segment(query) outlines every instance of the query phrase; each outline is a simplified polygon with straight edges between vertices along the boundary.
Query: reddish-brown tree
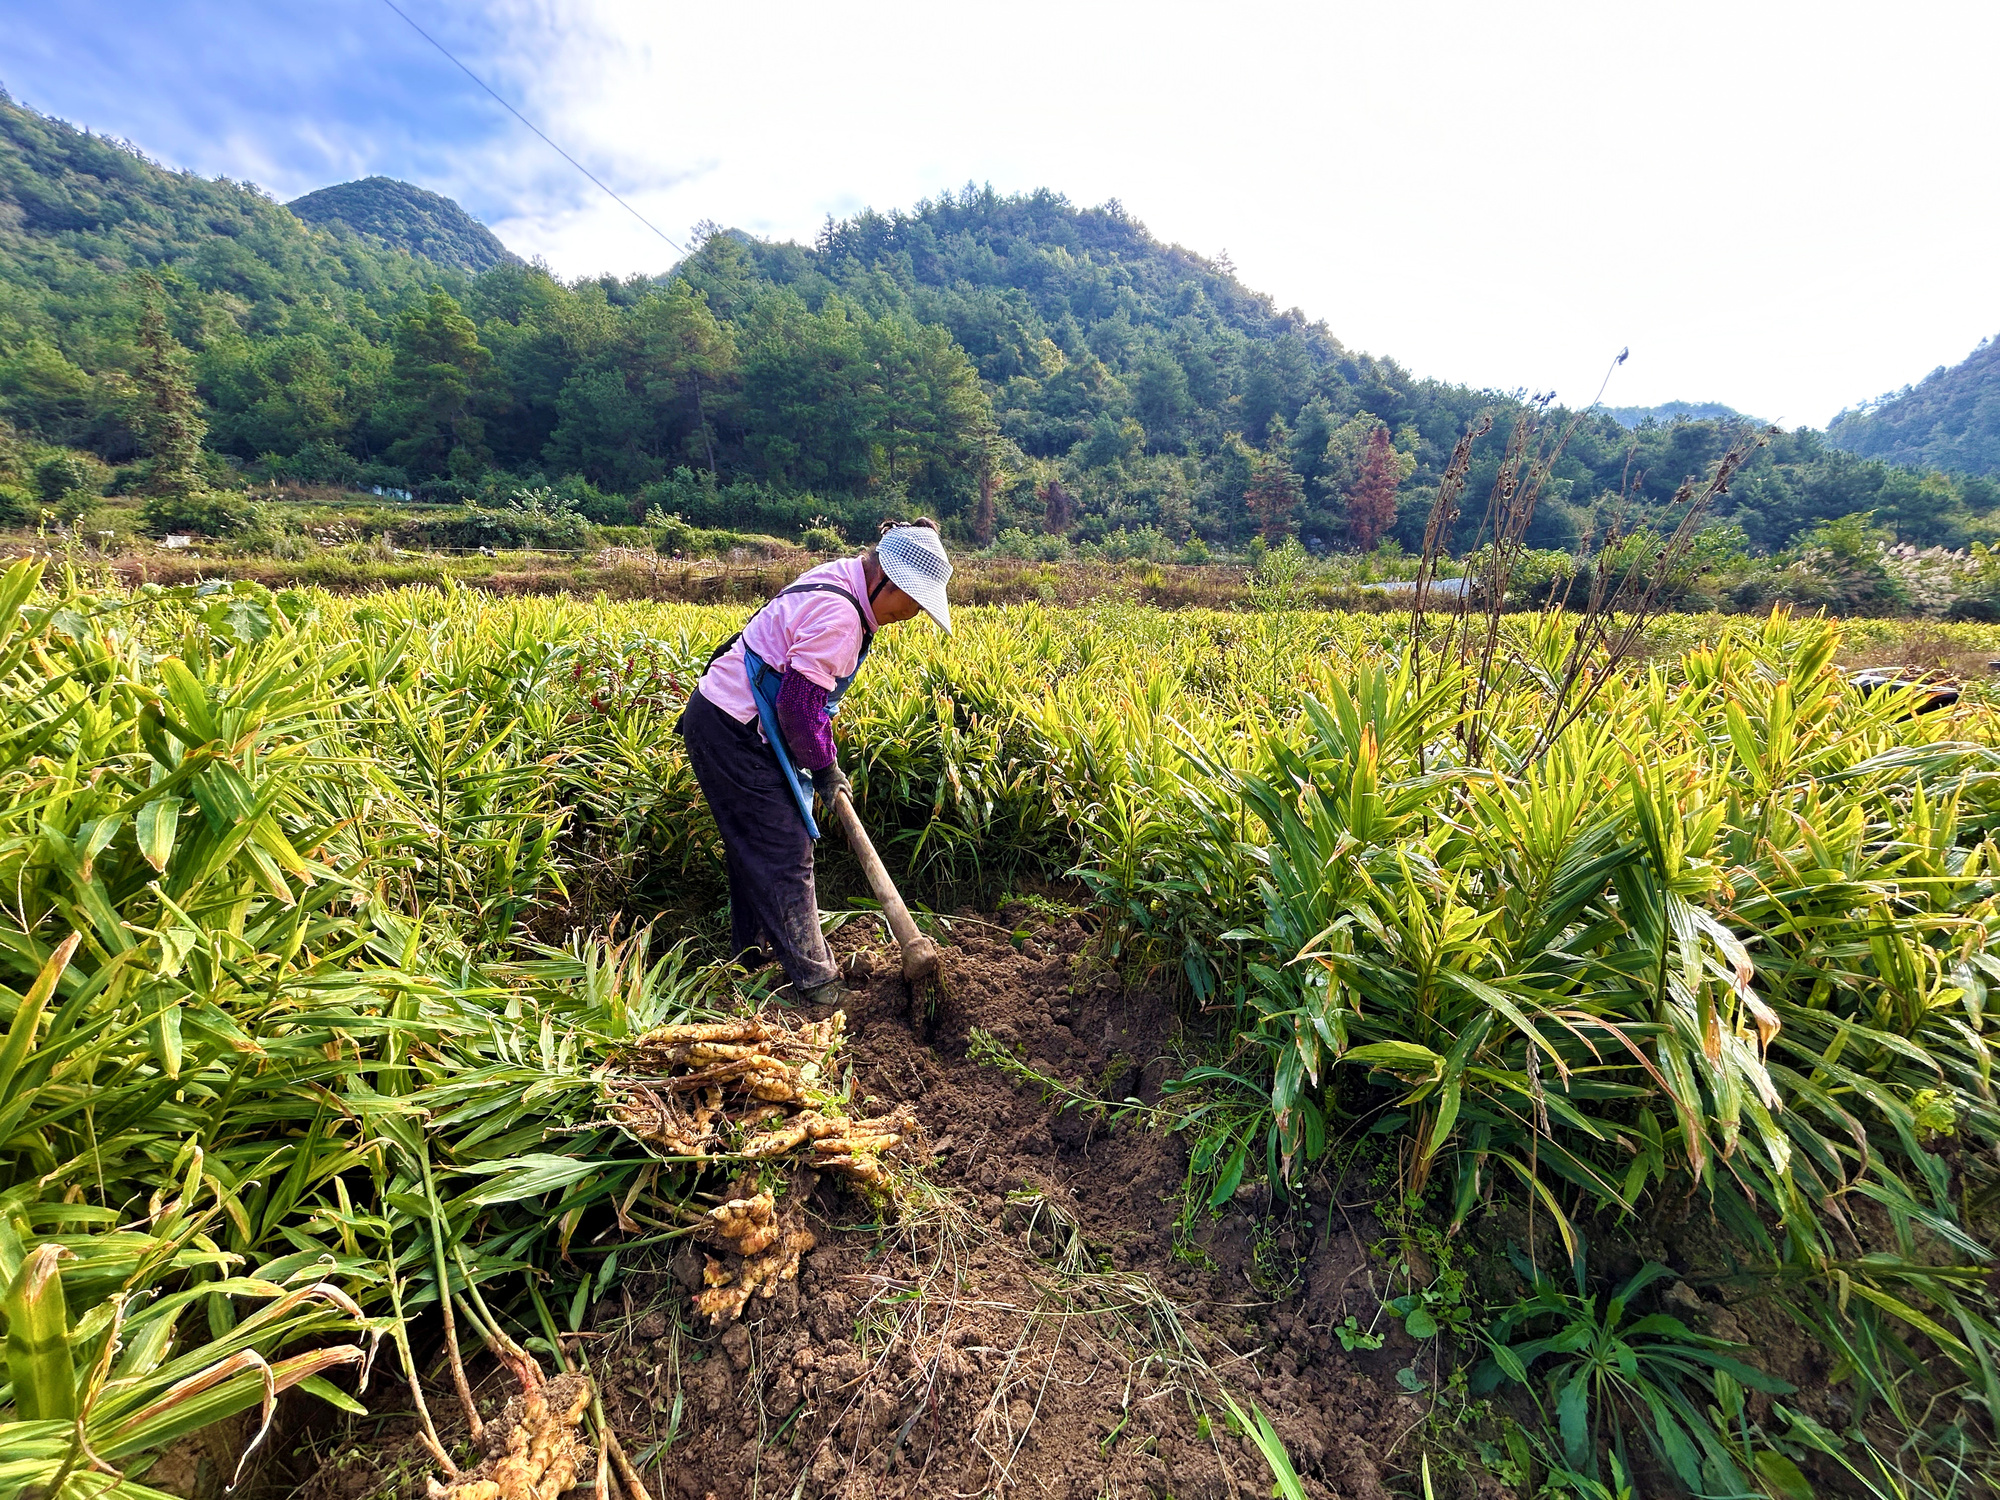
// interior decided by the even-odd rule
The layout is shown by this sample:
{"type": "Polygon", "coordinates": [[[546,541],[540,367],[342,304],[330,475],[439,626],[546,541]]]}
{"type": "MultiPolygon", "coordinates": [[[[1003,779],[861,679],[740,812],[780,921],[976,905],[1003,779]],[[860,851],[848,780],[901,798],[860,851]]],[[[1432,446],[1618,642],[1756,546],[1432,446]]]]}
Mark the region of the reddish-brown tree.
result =
{"type": "Polygon", "coordinates": [[[1045,533],[1052,535],[1064,535],[1075,521],[1075,503],[1059,480],[1051,479],[1042,490],[1041,497],[1045,505],[1045,533]]]}
{"type": "Polygon", "coordinates": [[[989,453],[982,463],[979,480],[979,496],[973,519],[974,538],[979,545],[985,546],[993,540],[997,524],[997,512],[995,497],[999,477],[989,453]]]}
{"type": "Polygon", "coordinates": [[[1250,485],[1245,494],[1246,503],[1261,536],[1274,546],[1291,534],[1291,514],[1304,498],[1303,483],[1291,466],[1283,445],[1281,430],[1276,430],[1264,450],[1255,457],[1250,485]]]}
{"type": "Polygon", "coordinates": [[[1399,463],[1387,428],[1383,425],[1371,433],[1361,462],[1359,475],[1348,496],[1347,522],[1350,538],[1358,551],[1370,552],[1395,524],[1397,513],[1397,493],[1401,475],[1399,463]]]}

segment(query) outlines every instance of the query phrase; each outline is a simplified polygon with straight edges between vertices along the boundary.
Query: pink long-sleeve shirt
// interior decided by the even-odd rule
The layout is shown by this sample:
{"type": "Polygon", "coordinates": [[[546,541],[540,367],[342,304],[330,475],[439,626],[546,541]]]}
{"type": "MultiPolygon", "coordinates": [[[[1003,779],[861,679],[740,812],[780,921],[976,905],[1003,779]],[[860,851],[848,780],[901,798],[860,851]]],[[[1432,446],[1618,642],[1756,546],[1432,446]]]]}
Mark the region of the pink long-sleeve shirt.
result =
{"type": "MultiPolygon", "coordinates": [[[[826,692],[855,671],[865,636],[854,606],[835,594],[818,590],[776,597],[753,618],[738,641],[704,673],[696,688],[711,704],[747,724],[758,721],[757,708],[745,674],[743,652],[746,644],[771,666],[799,676],[826,692]]],[[[833,762],[830,729],[821,696],[813,725],[794,725],[781,719],[794,760],[804,769],[815,770],[833,762]],[[800,732],[810,729],[810,744],[799,744],[800,732]]],[[[797,583],[831,583],[851,593],[860,604],[870,632],[878,627],[868,598],[865,568],[859,556],[816,566],[798,577],[797,583]]]]}

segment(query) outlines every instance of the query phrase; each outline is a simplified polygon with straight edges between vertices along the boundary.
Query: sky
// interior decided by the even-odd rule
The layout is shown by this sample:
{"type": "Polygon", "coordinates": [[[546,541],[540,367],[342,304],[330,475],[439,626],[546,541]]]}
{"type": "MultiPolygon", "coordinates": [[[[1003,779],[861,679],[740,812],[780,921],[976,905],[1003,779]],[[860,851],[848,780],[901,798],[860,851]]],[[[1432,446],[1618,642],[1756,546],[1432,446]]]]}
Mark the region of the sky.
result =
{"type": "MultiPolygon", "coordinates": [[[[1604,397],[1614,405],[1713,400],[1788,426],[1810,425],[1955,362],[2000,326],[2000,157],[1991,135],[1988,73],[2000,49],[2000,4],[1557,0],[1185,4],[1018,0],[1010,4],[687,4],[669,0],[396,0],[415,22],[674,241],[704,219],[773,239],[809,238],[827,216],[898,207],[975,182],[1009,194],[1047,186],[1086,206],[1115,198],[1159,238],[1232,260],[1245,283],[1324,322],[1351,348],[1394,358],[1420,375],[1588,402],[1620,348],[1632,350],[1604,397]]],[[[568,275],[665,271],[680,254],[536,138],[381,0],[0,0],[0,82],[18,101],[136,145],[168,166],[256,182],[280,199],[367,174],[397,176],[455,198],[520,253],[568,275]]]]}

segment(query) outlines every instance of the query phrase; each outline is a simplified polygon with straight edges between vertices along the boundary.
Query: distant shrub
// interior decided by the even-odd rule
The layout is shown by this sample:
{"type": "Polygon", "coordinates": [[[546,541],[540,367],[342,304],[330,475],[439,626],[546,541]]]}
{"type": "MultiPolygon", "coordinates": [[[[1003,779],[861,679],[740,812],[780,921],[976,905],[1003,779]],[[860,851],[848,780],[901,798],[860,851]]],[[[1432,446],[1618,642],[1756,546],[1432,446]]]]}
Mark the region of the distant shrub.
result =
{"type": "Polygon", "coordinates": [[[341,549],[341,555],[348,561],[361,564],[386,564],[396,562],[399,551],[384,537],[378,537],[354,542],[341,549]]]}
{"type": "Polygon", "coordinates": [[[422,486],[422,498],[429,500],[460,500],[473,510],[505,510],[528,504],[521,496],[534,496],[534,507],[551,512],[571,509],[594,526],[634,526],[647,510],[625,494],[608,494],[580,474],[563,474],[554,479],[538,469],[515,473],[492,467],[472,484],[437,479],[422,486]]]}
{"type": "Polygon", "coordinates": [[[654,509],[648,512],[646,524],[656,550],[664,555],[682,554],[691,555],[697,552],[697,538],[700,533],[699,529],[691,525],[679,515],[654,509]]]}
{"type": "Polygon", "coordinates": [[[523,492],[545,496],[544,503],[549,508],[573,511],[594,525],[626,525],[638,521],[645,509],[631,497],[602,491],[581,475],[570,474],[553,481],[538,473],[522,476],[508,476],[496,473],[486,476],[475,499],[480,508],[503,509],[523,492]]]}
{"type": "Polygon", "coordinates": [[[84,456],[63,450],[43,459],[33,469],[33,488],[38,501],[37,512],[47,511],[65,525],[77,521],[101,495],[101,465],[95,465],[84,456]]]}
{"type": "Polygon", "coordinates": [[[141,528],[153,537],[182,533],[217,538],[227,537],[248,529],[252,519],[250,507],[241,495],[226,492],[196,491],[183,495],[156,495],[148,498],[141,510],[141,528]]]}
{"type": "Polygon", "coordinates": [[[577,491],[568,490],[569,481],[558,487],[558,493],[564,495],[583,518],[596,525],[625,525],[633,523],[642,512],[633,498],[615,493],[608,494],[598,491],[585,480],[576,480],[577,491]]]}
{"type": "Polygon", "coordinates": [[[491,508],[472,505],[460,511],[422,518],[402,532],[404,539],[415,544],[442,547],[581,551],[591,544],[594,533],[590,522],[552,487],[515,490],[502,507],[491,508]]]}
{"type": "Polygon", "coordinates": [[[719,485],[711,474],[680,467],[669,478],[652,483],[640,491],[636,504],[648,511],[656,510],[685,517],[689,523],[699,528],[748,529],[771,533],[792,534],[822,521],[831,512],[835,521],[853,531],[864,517],[831,510],[826,500],[808,491],[787,491],[742,478],[728,485],[719,485]]]}
{"type": "Polygon", "coordinates": [[[1937,547],[1919,548],[1905,544],[1879,543],[1878,550],[1884,568],[1899,589],[1909,608],[1920,615],[1944,616],[1964,605],[1989,597],[1994,583],[1990,564],[1978,554],[1986,549],[1975,547],[1974,552],[1937,547]]]}
{"type": "Polygon", "coordinates": [[[1182,547],[1177,556],[1178,562],[1188,565],[1203,565],[1212,561],[1212,554],[1206,543],[1199,536],[1189,539],[1182,547]]]}
{"type": "MultiPolygon", "coordinates": [[[[1577,558],[1569,551],[1523,547],[1514,552],[1509,565],[1506,586],[1509,597],[1518,602],[1544,603],[1553,596],[1576,595],[1579,566],[1577,558]]],[[[1628,539],[1628,545],[1611,561],[1620,579],[1634,565],[1643,579],[1650,558],[1660,544],[1649,533],[1628,539]]],[[[1464,558],[1464,571],[1468,578],[1483,578],[1488,567],[1488,549],[1482,547],[1464,558]]]]}
{"type": "Polygon", "coordinates": [[[826,526],[813,526],[806,529],[801,535],[800,544],[809,551],[820,553],[838,552],[845,549],[846,543],[838,531],[826,526]]]}
{"type": "Polygon", "coordinates": [[[1011,528],[1000,533],[987,550],[990,556],[1026,561],[1051,562],[1069,559],[1072,550],[1064,536],[1029,532],[1020,528],[1011,528]]]}
{"type": "Polygon", "coordinates": [[[1728,604],[1735,610],[1747,613],[1762,613],[1780,600],[1782,591],[1775,575],[1767,571],[1753,572],[1734,583],[1727,592],[1728,604]]]}
{"type": "Polygon", "coordinates": [[[91,468],[78,454],[61,452],[42,460],[34,470],[34,485],[45,504],[53,505],[74,492],[95,489],[91,468]]]}
{"type": "Polygon", "coordinates": [[[1991,624],[2000,622],[2000,598],[1980,597],[1971,597],[1954,600],[1946,614],[1947,619],[1954,622],[1991,624]]]}
{"type": "Polygon", "coordinates": [[[633,548],[652,548],[654,541],[654,534],[650,528],[642,524],[597,524],[595,540],[603,546],[633,548]]]}
{"type": "Polygon", "coordinates": [[[301,561],[318,553],[319,549],[309,538],[296,533],[286,532],[273,535],[263,550],[268,556],[281,561],[301,561]]]}
{"type": "Polygon", "coordinates": [[[358,492],[378,492],[393,500],[408,500],[414,493],[411,480],[404,469],[381,461],[359,462],[336,448],[321,448],[310,445],[298,454],[287,456],[267,452],[243,467],[237,479],[251,487],[268,482],[358,492]]]}
{"type": "Polygon", "coordinates": [[[1176,549],[1166,536],[1150,525],[1130,530],[1122,527],[1109,533],[1098,546],[1104,560],[1118,562],[1136,560],[1154,562],[1173,561],[1176,549]]]}
{"type": "Polygon", "coordinates": [[[1296,609],[1306,605],[1315,565],[1310,555],[1295,537],[1286,537],[1275,547],[1252,548],[1256,558],[1251,583],[1251,597],[1260,609],[1296,609]]]}
{"type": "Polygon", "coordinates": [[[363,489],[374,488],[408,490],[410,486],[409,475],[400,467],[380,461],[372,461],[359,465],[355,477],[356,487],[363,489]]]}
{"type": "Polygon", "coordinates": [[[655,550],[663,555],[678,555],[687,557],[720,556],[737,549],[750,549],[766,554],[782,546],[775,538],[722,528],[704,528],[691,525],[680,515],[653,510],[647,514],[646,523],[655,550]]]}
{"type": "MultiPolygon", "coordinates": [[[[308,443],[291,455],[263,454],[250,467],[251,473],[257,477],[308,485],[365,488],[370,484],[385,484],[384,479],[364,480],[362,472],[363,466],[344,450],[333,444],[308,443]]],[[[397,470],[396,487],[403,487],[401,471],[397,470]]]]}
{"type": "Polygon", "coordinates": [[[1799,605],[1825,607],[1841,614],[1888,614],[1906,610],[1913,604],[1908,590],[1886,563],[1883,534],[1874,526],[1871,512],[1857,512],[1821,524],[1804,534],[1780,559],[1779,596],[1799,605]]]}
{"type": "Polygon", "coordinates": [[[580,550],[591,541],[591,525],[578,506],[574,491],[567,493],[545,488],[517,491],[500,514],[502,524],[511,527],[520,546],[537,546],[565,550],[580,550]]]}

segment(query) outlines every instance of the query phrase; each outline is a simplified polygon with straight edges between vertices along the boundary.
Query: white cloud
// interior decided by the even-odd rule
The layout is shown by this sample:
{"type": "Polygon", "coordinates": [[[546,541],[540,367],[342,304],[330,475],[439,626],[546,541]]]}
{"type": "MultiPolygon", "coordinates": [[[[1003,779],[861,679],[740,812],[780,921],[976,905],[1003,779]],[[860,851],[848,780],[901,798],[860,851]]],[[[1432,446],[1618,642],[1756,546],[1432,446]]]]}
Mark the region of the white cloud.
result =
{"type": "MultiPolygon", "coordinates": [[[[1986,75],[2000,48],[2000,8],[1989,3],[1691,0],[1671,7],[1571,0],[1192,4],[1030,0],[1006,6],[797,3],[666,7],[654,0],[398,0],[491,84],[676,240],[704,217],[767,236],[808,238],[828,214],[898,207],[972,181],[1013,193],[1047,185],[1086,205],[1116,197],[1159,236],[1211,255],[1227,247],[1248,284],[1324,320],[1352,347],[1395,357],[1425,376],[1588,397],[1617,348],[1633,348],[1611,400],[1715,399],[1788,423],[1810,423],[1959,358],[2000,321],[1989,247],[2000,227],[2000,156],[1992,150],[1986,75]]],[[[17,91],[198,169],[264,181],[281,199],[343,177],[387,171],[456,197],[514,246],[570,275],[661,270],[677,255],[587,183],[374,0],[243,11],[233,0],[170,0],[166,13],[123,0],[78,0],[73,10],[0,33],[0,59],[17,91]]]]}
{"type": "MultiPolygon", "coordinates": [[[[1959,357],[2000,319],[1987,244],[2000,224],[1984,75],[2000,39],[2000,10],[1985,5],[1685,4],[1120,5],[1029,2],[1006,7],[796,4],[669,8],[639,0],[507,0],[486,18],[506,40],[495,85],[676,239],[704,216],[773,237],[808,237],[826,215],[901,205],[972,180],[1013,192],[1048,185],[1085,204],[1115,196],[1158,234],[1210,254],[1227,247],[1248,283],[1325,320],[1347,342],[1443,378],[1588,396],[1611,353],[1632,346],[1612,400],[1719,399],[1786,422],[1822,424],[1836,409],[1959,357]]],[[[571,274],[660,269],[673,253],[519,129],[480,169],[493,198],[508,196],[495,174],[516,174],[519,207],[493,225],[514,246],[571,274]]]]}

